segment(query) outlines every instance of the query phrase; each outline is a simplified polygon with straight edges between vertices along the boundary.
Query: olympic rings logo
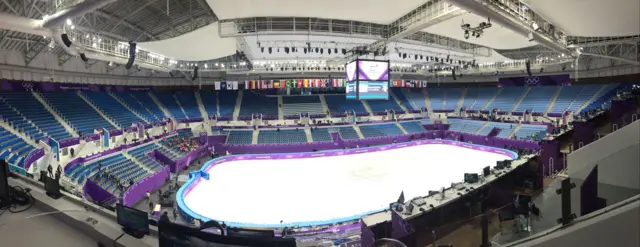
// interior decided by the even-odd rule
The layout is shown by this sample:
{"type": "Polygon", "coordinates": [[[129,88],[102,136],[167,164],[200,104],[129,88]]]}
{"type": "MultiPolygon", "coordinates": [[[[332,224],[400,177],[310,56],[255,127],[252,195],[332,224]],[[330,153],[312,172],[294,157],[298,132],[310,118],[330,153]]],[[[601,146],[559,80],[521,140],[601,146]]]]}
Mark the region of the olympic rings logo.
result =
{"type": "Polygon", "coordinates": [[[540,79],[539,77],[526,77],[525,80],[526,85],[535,85],[539,83],[540,79]]]}

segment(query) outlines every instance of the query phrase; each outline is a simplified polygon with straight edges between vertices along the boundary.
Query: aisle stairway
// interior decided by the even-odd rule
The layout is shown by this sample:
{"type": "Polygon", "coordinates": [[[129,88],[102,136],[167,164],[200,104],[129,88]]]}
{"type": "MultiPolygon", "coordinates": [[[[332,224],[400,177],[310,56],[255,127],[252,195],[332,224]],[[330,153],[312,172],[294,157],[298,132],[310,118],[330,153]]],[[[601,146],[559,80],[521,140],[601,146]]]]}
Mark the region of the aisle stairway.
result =
{"type": "Polygon", "coordinates": [[[175,116],[173,116],[170,112],[161,102],[156,96],[156,95],[151,92],[147,93],[149,98],[153,101],[148,103],[152,103],[164,114],[161,114],[169,118],[174,118],[175,120],[175,116]]]}
{"type": "MultiPolygon", "coordinates": [[[[64,119],[60,115],[38,92],[34,91],[30,93],[46,110],[50,114],[54,117],[55,121],[48,121],[46,120],[41,122],[37,122],[37,124],[42,124],[42,128],[47,129],[51,129],[51,133],[60,133],[60,129],[56,128],[58,124],[63,127],[66,132],[71,134],[71,136],[75,137],[79,137],[77,131],[73,129],[69,123],[64,119]]],[[[46,116],[45,112],[40,112],[37,114],[42,114],[42,116],[46,116]]],[[[34,108],[38,108],[37,104],[32,103],[34,108]]],[[[64,139],[64,135],[63,137],[61,133],[59,137],[64,139]]],[[[29,97],[25,96],[25,100],[29,97]]]]}
{"type": "Polygon", "coordinates": [[[103,113],[103,117],[106,116],[108,120],[112,119],[114,124],[120,128],[125,128],[131,126],[135,122],[144,122],[144,120],[134,113],[113,97],[107,93],[85,92],[87,93],[78,93],[84,95],[90,105],[93,104],[96,109],[103,113]]]}
{"type": "Polygon", "coordinates": [[[41,95],[51,107],[57,110],[61,116],[69,122],[71,127],[72,127],[82,134],[90,134],[94,133],[94,130],[103,128],[112,129],[116,128],[116,126],[106,119],[75,92],[57,92],[55,93],[42,93],[41,95]]]}
{"type": "Polygon", "coordinates": [[[72,137],[56,120],[54,116],[48,112],[46,108],[29,92],[8,92],[4,93],[0,93],[0,116],[11,122],[11,124],[22,131],[31,138],[37,140],[46,136],[50,136],[57,140],[68,139],[72,137]]]}
{"type": "Polygon", "coordinates": [[[149,123],[153,122],[148,118],[143,116],[142,113],[135,110],[119,96],[112,92],[107,93],[115,100],[120,103],[123,107],[132,113],[140,119],[144,121],[145,123],[149,123]]]}

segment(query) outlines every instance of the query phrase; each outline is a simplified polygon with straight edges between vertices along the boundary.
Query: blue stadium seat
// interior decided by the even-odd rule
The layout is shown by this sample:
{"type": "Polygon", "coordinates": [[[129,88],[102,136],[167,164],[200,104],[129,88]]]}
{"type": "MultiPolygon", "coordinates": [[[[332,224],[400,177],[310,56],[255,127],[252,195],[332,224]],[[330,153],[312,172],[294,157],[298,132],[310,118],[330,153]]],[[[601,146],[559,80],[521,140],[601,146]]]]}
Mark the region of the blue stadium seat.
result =
{"type": "Polygon", "coordinates": [[[543,138],[547,131],[547,126],[545,125],[538,125],[522,124],[518,130],[514,135],[517,139],[532,139],[534,135],[535,136],[539,138],[543,138]]]}
{"type": "Polygon", "coordinates": [[[283,104],[283,114],[286,116],[293,115],[297,115],[301,113],[318,114],[323,114],[325,113],[318,95],[313,95],[311,96],[282,96],[283,104]]]}
{"type": "Polygon", "coordinates": [[[24,160],[29,153],[35,149],[35,148],[27,143],[22,139],[0,126],[0,151],[2,155],[0,159],[4,159],[10,164],[20,167],[24,167],[24,160]]]}
{"type": "Polygon", "coordinates": [[[126,108],[119,102],[107,93],[97,92],[85,92],[86,97],[92,101],[99,109],[103,110],[106,115],[112,118],[118,124],[120,128],[125,127],[125,128],[131,126],[135,122],[145,122],[133,113],[126,108]]]}
{"type": "Polygon", "coordinates": [[[558,86],[539,86],[535,87],[531,87],[529,92],[516,108],[514,111],[517,112],[523,112],[527,110],[532,110],[533,112],[542,113],[546,112],[548,107],[556,93],[559,88],[558,86]]]}
{"type": "Polygon", "coordinates": [[[358,113],[365,113],[367,112],[364,107],[361,101],[357,100],[347,100],[344,95],[325,95],[325,100],[328,108],[331,113],[343,113],[346,111],[354,111],[358,113]]]}
{"type": "Polygon", "coordinates": [[[49,104],[58,111],[60,116],[66,119],[71,126],[78,131],[79,131],[84,135],[89,134],[93,134],[95,129],[105,128],[110,129],[114,129],[117,127],[112,125],[89,105],[75,92],[58,92],[54,93],[42,93],[43,98],[47,99],[49,104]]]}
{"type": "Polygon", "coordinates": [[[459,88],[428,88],[428,93],[430,101],[431,106],[434,111],[440,110],[443,111],[453,111],[456,109],[463,92],[463,89],[459,88]]]}
{"type": "Polygon", "coordinates": [[[159,101],[172,116],[176,119],[185,119],[187,118],[185,114],[182,110],[176,99],[176,98],[173,93],[158,92],[154,92],[154,93],[156,97],[159,101]]]}
{"type": "Polygon", "coordinates": [[[338,132],[343,140],[351,140],[360,139],[360,138],[355,130],[352,126],[344,126],[342,127],[331,127],[326,129],[331,132],[338,132]]]}
{"type": "MultiPolygon", "coordinates": [[[[0,98],[4,99],[7,103],[18,110],[23,116],[34,124],[38,128],[47,135],[57,140],[68,139],[72,137],[66,130],[44,106],[33,96],[31,92],[4,92],[0,94],[0,98]]],[[[27,133],[37,140],[40,135],[27,133]]],[[[1,115],[5,116],[4,114],[0,114],[1,115]]]]}
{"type": "Polygon", "coordinates": [[[156,171],[163,167],[162,166],[162,165],[157,162],[149,157],[147,154],[148,153],[156,149],[160,149],[161,147],[154,143],[151,143],[151,144],[140,146],[126,151],[129,154],[136,159],[140,161],[140,162],[154,171],[156,171]]]}
{"type": "Polygon", "coordinates": [[[489,134],[493,128],[500,128],[501,132],[497,135],[497,137],[502,138],[508,138],[515,129],[517,125],[517,124],[506,123],[488,122],[477,132],[478,135],[482,135],[485,136],[489,134]]]}
{"type": "Polygon", "coordinates": [[[209,116],[214,116],[218,114],[218,97],[217,97],[215,92],[201,91],[203,92],[197,92],[195,93],[199,93],[202,100],[203,106],[204,106],[206,111],[209,116]]]}
{"type": "Polygon", "coordinates": [[[311,135],[314,142],[322,142],[331,141],[334,139],[332,139],[330,134],[328,128],[312,128],[311,131],[311,135]]]}
{"type": "Polygon", "coordinates": [[[228,144],[251,144],[252,142],[253,135],[253,131],[247,130],[232,130],[231,132],[230,130],[226,140],[227,145],[228,144]]]}
{"type": "Polygon", "coordinates": [[[383,112],[386,110],[404,111],[402,109],[397,103],[394,99],[390,98],[389,100],[368,100],[366,101],[368,105],[369,105],[373,113],[374,112],[383,112]]]}
{"type": "Polygon", "coordinates": [[[184,111],[184,112],[189,119],[199,118],[203,118],[197,101],[195,97],[194,92],[176,92],[174,95],[177,101],[180,105],[184,111]]]}
{"type": "Polygon", "coordinates": [[[425,129],[422,127],[420,122],[418,121],[409,121],[407,122],[400,122],[400,124],[407,132],[408,133],[420,133],[425,132],[425,129]]]}
{"type": "Polygon", "coordinates": [[[486,108],[487,104],[496,94],[498,92],[498,88],[492,87],[482,87],[478,88],[468,88],[466,95],[463,101],[463,107],[468,110],[491,110],[486,108]]]}
{"type": "Polygon", "coordinates": [[[391,123],[387,124],[382,124],[364,125],[360,125],[359,127],[362,134],[365,138],[378,137],[389,136],[393,136],[400,135],[404,134],[400,128],[394,123],[391,123]]]}
{"type": "Polygon", "coordinates": [[[220,116],[232,116],[234,112],[236,105],[238,96],[238,92],[236,91],[220,91],[218,92],[219,102],[219,110],[220,116]]]}
{"type": "Polygon", "coordinates": [[[474,134],[480,130],[485,124],[485,122],[479,121],[467,120],[453,119],[449,119],[447,120],[450,125],[449,131],[453,131],[467,133],[474,134]]]}
{"type": "Polygon", "coordinates": [[[260,113],[264,115],[271,116],[278,116],[278,101],[276,97],[268,97],[261,95],[256,94],[255,92],[249,91],[245,91],[243,95],[240,111],[240,116],[249,116],[252,114],[260,113]]]}
{"type": "Polygon", "coordinates": [[[258,135],[258,144],[277,144],[298,143],[306,143],[307,139],[306,135],[303,129],[281,129],[280,131],[272,130],[261,130],[258,135]]]}
{"type": "Polygon", "coordinates": [[[405,106],[408,105],[413,109],[415,110],[419,110],[423,108],[426,108],[426,103],[424,94],[422,93],[422,89],[412,89],[408,88],[410,89],[400,89],[396,94],[396,95],[403,94],[405,97],[406,101],[405,106]]]}
{"type": "Polygon", "coordinates": [[[133,110],[135,111],[148,121],[154,122],[162,120],[164,118],[164,114],[153,101],[149,97],[147,93],[141,92],[117,92],[113,94],[119,98],[133,110]],[[144,101],[147,99],[152,101],[144,101]]]}
{"type": "Polygon", "coordinates": [[[515,105],[521,98],[526,89],[525,87],[504,87],[502,90],[495,98],[486,108],[485,110],[499,109],[500,111],[511,112],[515,105]]]}
{"type": "MultiPolygon", "coordinates": [[[[401,90],[404,88],[391,88],[391,90],[400,103],[408,110],[418,110],[421,108],[415,108],[415,107],[409,100],[403,92],[405,90],[401,90]]],[[[393,99],[391,95],[390,94],[390,99],[393,99]]]]}

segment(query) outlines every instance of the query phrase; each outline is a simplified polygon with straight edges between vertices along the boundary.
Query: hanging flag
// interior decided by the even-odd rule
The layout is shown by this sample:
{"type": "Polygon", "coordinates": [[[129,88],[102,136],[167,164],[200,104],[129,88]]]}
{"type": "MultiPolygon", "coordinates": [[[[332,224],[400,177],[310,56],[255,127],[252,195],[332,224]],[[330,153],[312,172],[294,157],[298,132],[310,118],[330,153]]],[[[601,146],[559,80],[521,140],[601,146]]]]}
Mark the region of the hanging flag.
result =
{"type": "Polygon", "coordinates": [[[215,91],[216,90],[220,90],[221,84],[219,81],[215,81],[214,84],[215,91]]]}
{"type": "Polygon", "coordinates": [[[250,87],[253,89],[257,89],[258,87],[258,81],[254,80],[252,80],[251,83],[252,86],[250,87]]]}
{"type": "Polygon", "coordinates": [[[271,89],[273,88],[273,80],[268,80],[270,81],[264,80],[263,80],[266,86],[266,88],[271,89]]]}
{"type": "Polygon", "coordinates": [[[233,81],[229,83],[231,83],[231,90],[238,90],[238,86],[239,82],[237,81],[233,81]]]}
{"type": "Polygon", "coordinates": [[[273,87],[274,88],[280,88],[280,82],[278,81],[272,81],[273,87]]]}
{"type": "Polygon", "coordinates": [[[333,79],[331,80],[332,84],[331,82],[332,87],[338,87],[338,80],[337,79],[333,79]]]}
{"type": "Polygon", "coordinates": [[[227,90],[227,83],[225,82],[220,82],[220,89],[218,90],[227,90]]]}

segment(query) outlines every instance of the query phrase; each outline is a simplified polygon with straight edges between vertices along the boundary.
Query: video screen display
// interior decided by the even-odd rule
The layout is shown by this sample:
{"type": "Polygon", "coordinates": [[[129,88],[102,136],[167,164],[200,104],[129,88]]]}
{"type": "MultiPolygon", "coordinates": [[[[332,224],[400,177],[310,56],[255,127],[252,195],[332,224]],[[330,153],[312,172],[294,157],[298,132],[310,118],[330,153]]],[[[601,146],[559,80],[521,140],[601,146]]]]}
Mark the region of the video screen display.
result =
{"type": "Polygon", "coordinates": [[[159,222],[158,231],[158,237],[159,247],[180,247],[184,246],[195,247],[296,247],[295,239],[291,238],[250,237],[232,236],[226,236],[205,232],[198,229],[182,225],[175,224],[170,222],[159,222]]]}
{"type": "Polygon", "coordinates": [[[346,76],[346,80],[348,81],[352,81],[356,80],[357,65],[356,61],[354,61],[349,63],[345,66],[346,76]]]}
{"type": "Polygon", "coordinates": [[[147,213],[133,208],[127,207],[121,204],[116,204],[116,212],[117,220],[118,224],[128,229],[142,232],[147,233],[149,232],[149,228],[148,215],[147,213]]]}
{"type": "Polygon", "coordinates": [[[346,91],[346,99],[358,100],[358,96],[357,85],[355,81],[347,81],[345,89],[346,91]]]}
{"type": "Polygon", "coordinates": [[[358,80],[363,81],[389,81],[389,61],[376,61],[358,60],[358,80]]]}
{"type": "Polygon", "coordinates": [[[358,81],[358,100],[388,100],[389,98],[388,85],[388,81],[358,81]]]}

